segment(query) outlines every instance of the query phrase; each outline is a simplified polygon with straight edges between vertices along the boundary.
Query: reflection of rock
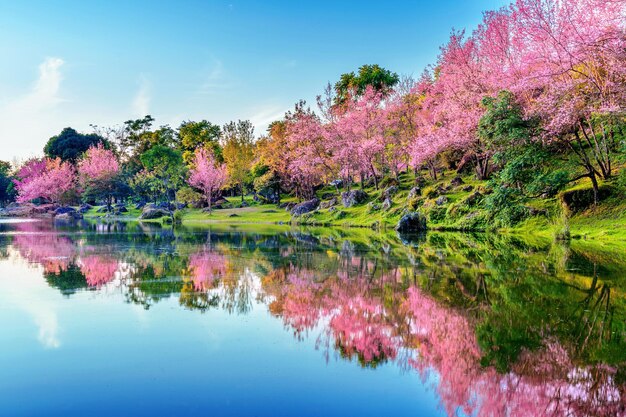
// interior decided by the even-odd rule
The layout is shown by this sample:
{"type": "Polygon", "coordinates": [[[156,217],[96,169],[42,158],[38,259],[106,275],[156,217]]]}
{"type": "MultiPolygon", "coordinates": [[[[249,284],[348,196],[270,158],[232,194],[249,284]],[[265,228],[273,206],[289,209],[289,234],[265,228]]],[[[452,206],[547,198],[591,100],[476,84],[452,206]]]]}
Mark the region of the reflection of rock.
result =
{"type": "Polygon", "coordinates": [[[313,211],[317,209],[320,204],[320,200],[316,198],[309,200],[296,205],[292,208],[291,212],[293,216],[299,216],[313,211]]]}
{"type": "Polygon", "coordinates": [[[413,213],[408,213],[402,216],[395,228],[398,232],[407,233],[425,231],[427,228],[426,222],[426,218],[421,214],[417,212],[411,212],[413,213]]]}

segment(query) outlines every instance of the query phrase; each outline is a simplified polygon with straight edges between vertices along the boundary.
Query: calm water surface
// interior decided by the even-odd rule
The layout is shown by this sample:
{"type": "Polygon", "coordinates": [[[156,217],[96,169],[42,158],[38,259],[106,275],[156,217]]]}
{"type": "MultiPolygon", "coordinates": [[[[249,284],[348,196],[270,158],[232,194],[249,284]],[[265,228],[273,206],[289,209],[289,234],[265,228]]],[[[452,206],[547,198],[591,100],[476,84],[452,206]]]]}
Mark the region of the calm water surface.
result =
{"type": "Polygon", "coordinates": [[[410,239],[364,231],[212,228],[175,230],[135,224],[87,224],[73,226],[43,222],[0,222],[0,416],[336,416],[585,416],[589,415],[624,416],[626,392],[625,255],[601,249],[589,250],[578,242],[567,245],[494,236],[434,233],[410,239]]]}

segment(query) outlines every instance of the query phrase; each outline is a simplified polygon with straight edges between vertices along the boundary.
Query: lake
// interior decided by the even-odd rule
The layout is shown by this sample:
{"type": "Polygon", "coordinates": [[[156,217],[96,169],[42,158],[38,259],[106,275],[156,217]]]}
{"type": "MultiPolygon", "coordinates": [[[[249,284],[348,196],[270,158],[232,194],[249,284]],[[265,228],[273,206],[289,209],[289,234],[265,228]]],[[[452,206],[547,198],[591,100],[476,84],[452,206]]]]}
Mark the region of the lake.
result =
{"type": "Polygon", "coordinates": [[[626,393],[625,254],[581,242],[564,244],[525,237],[434,232],[410,237],[360,230],[227,226],[164,228],[152,224],[108,223],[55,224],[49,221],[13,222],[0,222],[0,416],[405,416],[549,416],[624,415],[626,393]]]}

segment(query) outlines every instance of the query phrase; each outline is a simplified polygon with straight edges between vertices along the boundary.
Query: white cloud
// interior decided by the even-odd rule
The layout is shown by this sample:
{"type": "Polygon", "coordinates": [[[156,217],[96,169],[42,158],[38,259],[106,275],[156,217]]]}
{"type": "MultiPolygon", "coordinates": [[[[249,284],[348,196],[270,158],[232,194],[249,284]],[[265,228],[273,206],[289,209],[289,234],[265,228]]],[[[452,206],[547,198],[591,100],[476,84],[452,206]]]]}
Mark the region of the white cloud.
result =
{"type": "Polygon", "coordinates": [[[137,117],[142,117],[148,115],[151,101],[151,85],[148,79],[144,75],[140,75],[139,88],[132,102],[132,106],[133,112],[137,117]]]}
{"type": "Polygon", "coordinates": [[[274,105],[270,105],[257,110],[249,119],[255,128],[255,132],[257,136],[265,134],[268,126],[271,122],[282,119],[286,111],[285,109],[279,106],[274,105]]]}
{"type": "Polygon", "coordinates": [[[223,64],[221,60],[214,60],[212,67],[208,72],[199,88],[198,87],[197,93],[201,95],[206,95],[213,94],[220,90],[228,89],[231,85],[225,74],[223,64]]]}
{"type": "Polygon", "coordinates": [[[63,77],[61,69],[64,64],[64,60],[57,57],[48,57],[40,64],[38,77],[29,91],[22,95],[9,100],[5,105],[0,108],[0,159],[9,160],[16,156],[25,157],[41,154],[42,142],[54,134],[55,130],[59,128],[59,121],[56,116],[59,106],[66,101],[61,98],[60,94],[63,77]]]}

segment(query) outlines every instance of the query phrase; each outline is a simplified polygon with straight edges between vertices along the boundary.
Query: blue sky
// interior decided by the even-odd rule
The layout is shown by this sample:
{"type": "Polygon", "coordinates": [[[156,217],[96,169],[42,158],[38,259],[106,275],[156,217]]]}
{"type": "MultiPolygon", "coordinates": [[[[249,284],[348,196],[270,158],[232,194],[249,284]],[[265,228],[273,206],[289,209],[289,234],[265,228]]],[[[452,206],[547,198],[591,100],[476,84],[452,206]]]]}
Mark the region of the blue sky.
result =
{"type": "Polygon", "coordinates": [[[252,120],[260,135],[270,121],[277,119],[300,98],[313,102],[328,81],[334,82],[341,73],[355,70],[362,64],[375,63],[401,74],[419,75],[426,66],[435,61],[440,46],[445,43],[452,28],[472,29],[480,22],[482,11],[496,8],[506,4],[501,0],[379,1],[185,1],[173,2],[145,1],[60,1],[24,2],[0,0],[0,127],[0,160],[10,160],[39,155],[46,140],[67,126],[90,132],[89,124],[112,125],[150,113],[162,124],[178,125],[182,120],[206,119],[219,124],[238,118],[252,120]]]}

